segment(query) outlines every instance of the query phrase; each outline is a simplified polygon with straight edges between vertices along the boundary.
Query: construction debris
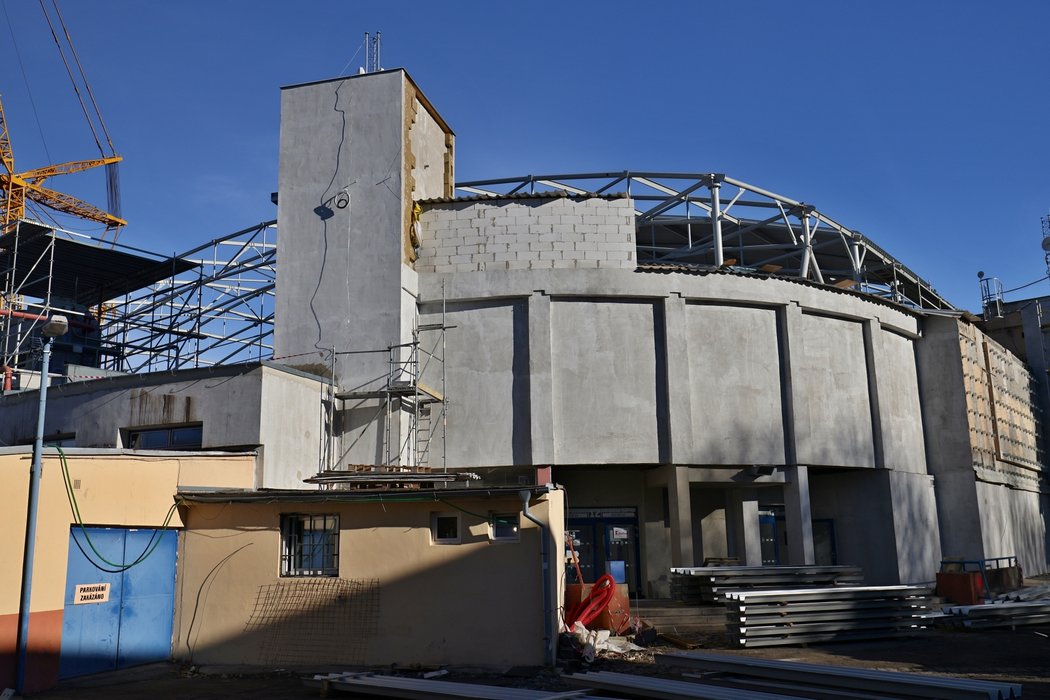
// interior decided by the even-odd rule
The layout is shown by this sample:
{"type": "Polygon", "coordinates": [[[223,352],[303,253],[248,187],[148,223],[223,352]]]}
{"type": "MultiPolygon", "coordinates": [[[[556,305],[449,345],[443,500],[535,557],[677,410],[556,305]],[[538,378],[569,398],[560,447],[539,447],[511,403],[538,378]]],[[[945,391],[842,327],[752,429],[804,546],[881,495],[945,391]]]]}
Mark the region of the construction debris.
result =
{"type": "Polygon", "coordinates": [[[925,675],[793,662],[697,652],[657,654],[654,660],[662,666],[693,669],[718,674],[718,680],[737,686],[760,687],[771,692],[796,693],[804,697],[811,697],[821,692],[825,696],[846,691],[850,697],[858,697],[860,692],[865,697],[877,696],[881,698],[944,698],[1006,700],[1021,697],[1022,686],[1014,684],[960,678],[925,675]]]}
{"type": "Polygon", "coordinates": [[[455,700],[459,698],[475,698],[487,700],[561,700],[569,698],[584,700],[591,698],[585,691],[551,692],[487,685],[376,674],[367,672],[363,673],[348,672],[344,673],[320,674],[303,681],[306,686],[320,689],[322,697],[327,697],[333,690],[352,693],[356,696],[363,694],[394,698],[404,698],[408,699],[425,698],[436,700],[455,700]]]}
{"type": "Polygon", "coordinates": [[[748,647],[801,644],[814,642],[888,638],[918,634],[930,626],[931,588],[918,586],[873,586],[869,587],[844,587],[784,590],[741,591],[727,593],[727,631],[741,646],[748,647]]]}
{"type": "Polygon", "coordinates": [[[671,569],[671,596],[678,601],[693,604],[724,602],[726,591],[798,588],[812,588],[820,586],[853,585],[863,584],[862,568],[850,566],[708,566],[704,567],[683,567],[671,569]]]}

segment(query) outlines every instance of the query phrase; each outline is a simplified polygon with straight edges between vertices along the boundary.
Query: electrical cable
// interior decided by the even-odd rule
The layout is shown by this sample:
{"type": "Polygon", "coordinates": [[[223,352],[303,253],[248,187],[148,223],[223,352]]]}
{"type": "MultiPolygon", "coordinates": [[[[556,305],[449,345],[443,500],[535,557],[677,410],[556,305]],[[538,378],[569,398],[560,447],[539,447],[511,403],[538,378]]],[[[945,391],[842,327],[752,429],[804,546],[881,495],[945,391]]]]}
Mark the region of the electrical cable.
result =
{"type": "Polygon", "coordinates": [[[57,445],[52,445],[59,453],[66,492],[74,519],[89,547],[96,557],[111,568],[107,568],[94,561],[77,539],[75,534],[71,533],[71,538],[88,561],[98,569],[108,573],[122,573],[143,562],[154,552],[161,542],[159,534],[167,528],[180,502],[176,501],[169,509],[160,528],[155,528],[142,553],[132,563],[119,563],[111,562],[102,555],[91,540],[81,516],[69,474],[67,458],[61,447],[57,445]]]}
{"type": "Polygon", "coordinates": [[[1049,274],[1039,279],[1021,286],[1011,289],[1002,291],[1002,294],[1006,294],[1021,290],[1035,285],[1046,280],[1050,279],[1050,274],[1049,274]]]}

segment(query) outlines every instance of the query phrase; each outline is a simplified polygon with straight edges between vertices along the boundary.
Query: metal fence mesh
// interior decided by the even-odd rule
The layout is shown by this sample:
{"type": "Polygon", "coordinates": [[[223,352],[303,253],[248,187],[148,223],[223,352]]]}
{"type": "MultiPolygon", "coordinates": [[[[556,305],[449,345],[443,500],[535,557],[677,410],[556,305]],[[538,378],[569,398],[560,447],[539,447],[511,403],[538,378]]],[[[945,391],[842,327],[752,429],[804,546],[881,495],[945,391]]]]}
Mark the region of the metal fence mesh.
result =
{"type": "Polygon", "coordinates": [[[261,635],[260,660],[263,664],[308,665],[322,663],[363,664],[368,642],[378,631],[379,598],[380,589],[378,579],[358,580],[334,578],[320,578],[281,581],[259,587],[254,606],[245,629],[246,633],[261,635]]]}

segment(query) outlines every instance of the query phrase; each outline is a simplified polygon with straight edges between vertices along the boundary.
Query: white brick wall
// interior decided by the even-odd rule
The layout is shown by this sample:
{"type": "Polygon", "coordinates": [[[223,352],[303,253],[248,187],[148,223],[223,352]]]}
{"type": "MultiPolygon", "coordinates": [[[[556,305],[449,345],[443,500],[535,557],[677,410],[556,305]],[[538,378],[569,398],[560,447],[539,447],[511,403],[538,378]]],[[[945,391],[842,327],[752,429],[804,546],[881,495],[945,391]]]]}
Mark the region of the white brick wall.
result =
{"type": "Polygon", "coordinates": [[[415,267],[417,271],[443,273],[494,270],[597,268],[635,269],[636,265],[634,202],[625,198],[612,199],[592,198],[585,199],[551,198],[547,199],[514,199],[424,204],[421,216],[421,243],[415,267]]]}

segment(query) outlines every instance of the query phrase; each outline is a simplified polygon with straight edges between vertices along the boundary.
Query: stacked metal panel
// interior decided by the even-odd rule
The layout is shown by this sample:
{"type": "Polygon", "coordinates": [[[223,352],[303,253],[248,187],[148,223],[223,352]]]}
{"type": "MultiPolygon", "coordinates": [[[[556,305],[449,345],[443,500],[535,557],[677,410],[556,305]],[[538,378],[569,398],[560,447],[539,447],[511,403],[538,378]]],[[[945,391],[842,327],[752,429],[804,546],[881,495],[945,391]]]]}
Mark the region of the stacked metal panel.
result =
{"type": "Polygon", "coordinates": [[[681,652],[668,654],[657,654],[653,660],[661,666],[699,671],[705,674],[705,678],[732,687],[756,688],[769,692],[790,693],[808,697],[949,698],[981,700],[1010,700],[1021,697],[1022,687],[1018,684],[950,677],[765,659],[699,652],[681,652]]]}
{"type": "Polygon", "coordinates": [[[671,595],[675,600],[692,604],[724,602],[726,591],[798,588],[808,588],[839,585],[857,585],[863,583],[863,573],[859,567],[847,566],[720,566],[716,567],[684,567],[671,569],[671,595]]]}
{"type": "Polygon", "coordinates": [[[946,607],[942,610],[946,615],[938,619],[938,623],[975,629],[1000,628],[1014,628],[1020,626],[1043,624],[1050,624],[1050,599],[1016,602],[1006,601],[979,605],[946,607]]]}
{"type": "Polygon", "coordinates": [[[839,587],[781,590],[741,591],[727,593],[727,631],[742,647],[786,645],[828,641],[887,638],[919,634],[932,624],[930,613],[932,588],[919,586],[873,586],[869,587],[839,587]]]}

